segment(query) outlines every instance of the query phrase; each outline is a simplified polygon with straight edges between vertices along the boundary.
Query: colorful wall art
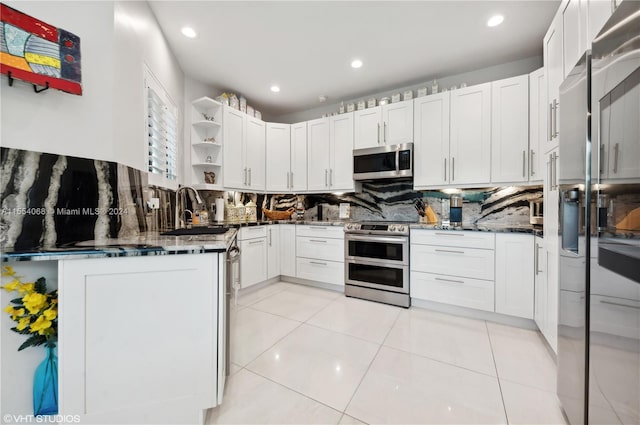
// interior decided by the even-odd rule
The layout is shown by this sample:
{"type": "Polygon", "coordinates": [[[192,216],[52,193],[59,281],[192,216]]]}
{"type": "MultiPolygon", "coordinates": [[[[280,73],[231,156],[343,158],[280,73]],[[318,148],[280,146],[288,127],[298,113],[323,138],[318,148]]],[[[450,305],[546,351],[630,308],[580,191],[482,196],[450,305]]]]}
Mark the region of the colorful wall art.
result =
{"type": "Polygon", "coordinates": [[[81,76],[81,67],[80,38],[69,32],[39,20],[0,3],[0,72],[9,76],[10,85],[13,79],[20,79],[45,88],[52,88],[78,95],[82,95],[81,76]]]}

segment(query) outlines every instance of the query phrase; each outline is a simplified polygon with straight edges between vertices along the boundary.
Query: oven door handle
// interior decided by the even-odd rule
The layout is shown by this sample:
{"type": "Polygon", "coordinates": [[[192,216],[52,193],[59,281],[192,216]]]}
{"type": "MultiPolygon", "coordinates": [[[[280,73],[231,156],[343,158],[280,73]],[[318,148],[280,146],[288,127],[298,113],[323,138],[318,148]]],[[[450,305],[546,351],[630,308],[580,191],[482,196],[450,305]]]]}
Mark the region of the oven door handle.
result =
{"type": "Polygon", "coordinates": [[[369,242],[388,242],[393,243],[408,244],[408,238],[405,236],[378,236],[348,234],[344,235],[346,240],[360,241],[369,242]]]}

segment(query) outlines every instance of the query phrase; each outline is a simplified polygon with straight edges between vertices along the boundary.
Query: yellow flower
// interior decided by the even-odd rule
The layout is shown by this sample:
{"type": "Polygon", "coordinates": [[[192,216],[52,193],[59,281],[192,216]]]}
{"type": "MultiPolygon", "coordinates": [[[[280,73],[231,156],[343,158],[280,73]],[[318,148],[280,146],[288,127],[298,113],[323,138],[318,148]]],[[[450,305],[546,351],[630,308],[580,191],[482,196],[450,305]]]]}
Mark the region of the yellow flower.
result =
{"type": "Polygon", "coordinates": [[[28,326],[30,322],[30,318],[29,317],[25,317],[20,319],[16,327],[18,331],[22,331],[23,330],[28,326]]]}
{"type": "Polygon", "coordinates": [[[34,314],[38,312],[42,309],[47,306],[47,296],[39,293],[29,293],[22,298],[22,301],[27,310],[32,314],[34,314]]]}
{"type": "Polygon", "coordinates": [[[15,275],[15,273],[14,269],[10,266],[6,265],[8,266],[3,266],[2,269],[1,275],[4,276],[11,276],[15,275]]]}
{"type": "Polygon", "coordinates": [[[14,309],[13,306],[9,305],[4,309],[5,312],[9,314],[13,314],[14,309]]]}
{"type": "Polygon", "coordinates": [[[47,320],[51,321],[56,319],[57,315],[57,311],[53,308],[51,308],[44,311],[43,314],[46,319],[47,320]]]}
{"type": "Polygon", "coordinates": [[[9,305],[3,310],[10,315],[12,320],[16,321],[16,318],[19,317],[23,316],[25,314],[25,310],[23,308],[17,309],[16,310],[13,306],[9,305]]]}
{"type": "Polygon", "coordinates": [[[3,288],[8,292],[16,291],[19,287],[20,287],[21,283],[18,279],[14,279],[14,280],[7,284],[1,287],[3,288]]]}
{"type": "Polygon", "coordinates": [[[45,317],[41,315],[37,319],[34,323],[32,323],[30,327],[30,331],[33,333],[38,332],[38,334],[43,335],[45,330],[46,329],[51,327],[52,323],[52,322],[46,319],[45,318],[45,317]]]}
{"type": "Polygon", "coordinates": [[[20,294],[33,292],[34,290],[35,283],[24,283],[17,289],[20,294]]]}

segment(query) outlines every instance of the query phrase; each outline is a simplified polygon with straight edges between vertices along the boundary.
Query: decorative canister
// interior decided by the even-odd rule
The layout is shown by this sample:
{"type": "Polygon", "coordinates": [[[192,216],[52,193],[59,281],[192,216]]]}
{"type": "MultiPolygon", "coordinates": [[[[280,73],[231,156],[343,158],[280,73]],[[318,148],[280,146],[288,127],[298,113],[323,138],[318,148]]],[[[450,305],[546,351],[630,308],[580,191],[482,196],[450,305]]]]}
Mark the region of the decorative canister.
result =
{"type": "Polygon", "coordinates": [[[240,202],[239,202],[235,205],[237,221],[241,222],[246,221],[246,210],[244,205],[240,202]]]}
{"type": "Polygon", "coordinates": [[[413,99],[413,94],[412,90],[408,90],[403,93],[403,101],[405,101],[413,99]]]}
{"type": "Polygon", "coordinates": [[[341,114],[345,113],[345,107],[344,102],[341,102],[339,106],[339,113],[341,114]]]}
{"type": "Polygon", "coordinates": [[[256,222],[257,220],[257,205],[251,200],[246,204],[245,209],[246,221],[252,222],[256,222]]]}
{"type": "Polygon", "coordinates": [[[366,109],[366,102],[364,100],[357,102],[357,110],[360,111],[366,109]]]}
{"type": "Polygon", "coordinates": [[[380,99],[379,104],[380,105],[386,105],[390,103],[390,98],[388,97],[384,97],[380,99]]]}
{"type": "Polygon", "coordinates": [[[400,93],[396,93],[391,96],[391,103],[395,103],[400,102],[401,98],[401,97],[400,93]]]}
{"type": "Polygon", "coordinates": [[[243,96],[241,96],[239,100],[239,104],[240,110],[241,112],[246,113],[247,111],[247,101],[245,97],[243,96]]]}
{"type": "Polygon", "coordinates": [[[375,98],[371,98],[367,100],[367,108],[372,108],[376,107],[376,100],[375,98]]]}
{"type": "Polygon", "coordinates": [[[260,111],[259,110],[255,110],[254,113],[254,117],[258,119],[262,119],[262,116],[260,111]]]}
{"type": "Polygon", "coordinates": [[[425,86],[426,87],[422,87],[417,90],[417,97],[422,97],[427,95],[427,87],[425,86]]]}
{"type": "Polygon", "coordinates": [[[238,221],[237,210],[235,206],[232,206],[234,205],[230,203],[226,205],[226,216],[228,221],[231,222],[236,222],[238,221]]]}
{"type": "Polygon", "coordinates": [[[354,103],[350,103],[348,104],[347,105],[347,112],[354,112],[355,110],[355,105],[354,103]]]}

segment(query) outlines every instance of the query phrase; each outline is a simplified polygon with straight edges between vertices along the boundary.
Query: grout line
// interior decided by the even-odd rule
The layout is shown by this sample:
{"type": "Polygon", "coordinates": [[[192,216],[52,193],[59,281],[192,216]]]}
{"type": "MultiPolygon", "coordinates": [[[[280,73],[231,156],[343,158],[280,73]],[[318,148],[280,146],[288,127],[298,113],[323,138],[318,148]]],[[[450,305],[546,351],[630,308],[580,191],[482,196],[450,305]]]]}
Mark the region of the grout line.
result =
{"type": "MultiPolygon", "coordinates": [[[[284,291],[287,288],[281,288],[281,289],[268,295],[243,306],[244,308],[251,306],[268,298],[279,293],[284,291]]],[[[272,287],[281,283],[285,283],[287,282],[278,281],[262,287],[254,291],[248,293],[247,295],[251,295],[253,293],[257,293],[267,288],[268,288],[272,287]]]]}
{"type": "Polygon", "coordinates": [[[506,404],[504,400],[504,396],[501,384],[501,382],[497,367],[493,346],[489,329],[487,322],[485,320],[485,326],[490,345],[491,352],[494,365],[496,372],[496,376],[499,388],[502,403],[506,421],[509,425],[509,419],[506,407],[506,404]]]}

